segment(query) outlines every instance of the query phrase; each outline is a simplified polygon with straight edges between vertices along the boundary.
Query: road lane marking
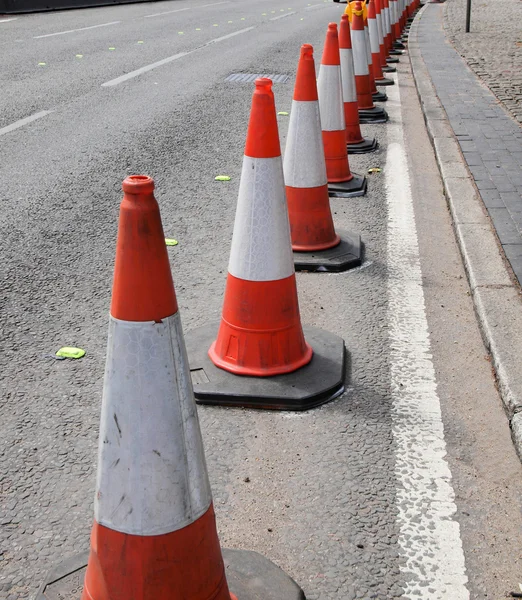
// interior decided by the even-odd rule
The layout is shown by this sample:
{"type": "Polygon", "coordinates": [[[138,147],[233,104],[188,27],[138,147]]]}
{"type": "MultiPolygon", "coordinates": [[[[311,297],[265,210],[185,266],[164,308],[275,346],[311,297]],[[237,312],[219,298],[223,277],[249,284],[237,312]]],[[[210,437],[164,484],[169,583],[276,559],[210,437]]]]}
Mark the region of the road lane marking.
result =
{"type": "Polygon", "coordinates": [[[5,127],[0,129],[0,136],[11,132],[47,115],[55,111],[49,110],[51,111],[41,111],[23,119],[17,121],[5,127]]]}
{"type": "Polygon", "coordinates": [[[34,36],[33,39],[39,39],[68,34],[71,33],[89,30],[102,27],[105,27],[121,23],[121,20],[92,26],[91,26],[70,30],[52,33],[38,36],[34,36]]]}
{"type": "Polygon", "coordinates": [[[181,8],[169,11],[158,13],[143,16],[145,17],[143,18],[151,18],[179,12],[189,10],[191,9],[191,7],[187,7],[185,8],[181,8]]]}
{"type": "Polygon", "coordinates": [[[313,10],[324,7],[324,5],[322,4],[312,4],[314,5],[309,5],[303,10],[313,10]]]}
{"type": "Polygon", "coordinates": [[[128,80],[138,76],[144,73],[179,59],[192,52],[183,52],[172,56],[148,65],[136,70],[109,81],[102,84],[102,87],[110,87],[118,85],[128,80]]]}
{"type": "Polygon", "coordinates": [[[256,27],[252,26],[211,40],[189,51],[179,53],[156,62],[145,66],[102,84],[102,87],[113,87],[138,76],[142,74],[191,54],[212,44],[220,42],[251,30],[256,27]]]}
{"type": "Polygon", "coordinates": [[[385,176],[388,213],[388,298],[389,306],[391,387],[393,404],[391,413],[396,454],[395,474],[397,481],[397,522],[400,531],[398,543],[403,561],[400,568],[405,581],[403,598],[410,599],[429,596],[430,600],[469,600],[465,562],[459,524],[455,517],[457,509],[450,468],[445,458],[447,452],[435,371],[432,358],[425,304],[418,240],[403,133],[399,85],[395,75],[395,85],[388,89],[387,109],[390,115],[385,176]]]}
{"type": "Polygon", "coordinates": [[[230,0],[224,0],[224,1],[213,3],[202,5],[199,7],[198,8],[208,7],[213,6],[225,4],[230,3],[230,0]]]}
{"type": "Polygon", "coordinates": [[[16,18],[8,18],[6,19],[0,19],[0,23],[3,23],[13,21],[18,19],[16,18]]]}
{"type": "Polygon", "coordinates": [[[273,17],[272,17],[268,20],[273,21],[280,19],[296,14],[295,11],[294,12],[290,12],[280,15],[273,17]]]}

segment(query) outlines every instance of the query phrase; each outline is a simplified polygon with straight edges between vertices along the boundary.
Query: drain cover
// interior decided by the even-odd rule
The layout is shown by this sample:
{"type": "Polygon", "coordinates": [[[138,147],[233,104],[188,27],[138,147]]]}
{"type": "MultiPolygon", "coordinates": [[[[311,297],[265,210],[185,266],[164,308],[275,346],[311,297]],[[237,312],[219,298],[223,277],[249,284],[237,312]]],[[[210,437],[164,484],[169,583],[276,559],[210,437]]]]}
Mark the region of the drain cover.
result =
{"type": "Polygon", "coordinates": [[[271,79],[275,83],[286,83],[290,77],[289,75],[285,74],[264,74],[242,73],[233,73],[226,77],[225,80],[227,82],[246,83],[250,83],[254,82],[258,78],[267,78],[271,79]]]}

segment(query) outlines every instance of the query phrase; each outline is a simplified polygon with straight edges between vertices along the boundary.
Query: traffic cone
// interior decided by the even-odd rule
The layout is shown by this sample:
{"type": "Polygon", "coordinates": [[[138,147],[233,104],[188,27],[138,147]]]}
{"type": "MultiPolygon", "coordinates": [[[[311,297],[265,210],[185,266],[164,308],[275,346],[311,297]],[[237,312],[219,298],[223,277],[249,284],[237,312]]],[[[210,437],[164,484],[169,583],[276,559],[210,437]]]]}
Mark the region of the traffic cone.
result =
{"type": "Polygon", "coordinates": [[[371,50],[368,22],[367,16],[368,14],[368,9],[366,0],[363,1],[363,16],[365,40],[368,63],[368,68],[370,80],[370,86],[372,93],[372,99],[375,101],[387,101],[388,99],[387,94],[378,90],[376,86],[376,82],[374,74],[373,61],[371,50]]]}
{"type": "Polygon", "coordinates": [[[335,231],[330,208],[324,152],[322,137],[313,52],[312,45],[306,44],[301,47],[301,52],[297,72],[283,165],[289,214],[291,240],[294,253],[294,264],[296,269],[314,271],[343,271],[361,264],[361,251],[360,236],[353,234],[343,234],[341,238],[335,231]]]}
{"type": "Polygon", "coordinates": [[[380,48],[378,27],[374,0],[370,0],[368,7],[368,24],[373,72],[375,80],[378,85],[393,85],[395,81],[384,77],[380,62],[380,48]]]}
{"type": "Polygon", "coordinates": [[[372,99],[371,93],[367,54],[362,7],[361,2],[357,1],[353,10],[352,8],[351,34],[356,85],[358,102],[360,123],[383,123],[388,120],[388,116],[386,112],[383,108],[375,106],[372,99]]]}
{"type": "Polygon", "coordinates": [[[386,51],[384,43],[384,36],[385,22],[384,15],[383,0],[375,0],[375,4],[376,18],[378,29],[379,49],[381,70],[387,73],[392,72],[396,72],[396,68],[388,65],[386,58],[386,51]]]}
{"type": "Polygon", "coordinates": [[[369,139],[363,138],[360,127],[354,69],[349,19],[347,14],[343,14],[339,30],[339,43],[341,75],[346,133],[347,150],[348,154],[365,153],[373,151],[378,148],[378,144],[375,138],[369,139]]]}
{"type": "MultiPolygon", "coordinates": [[[[341,77],[340,56],[337,27],[336,23],[329,23],[318,78],[318,91],[327,173],[329,194],[333,197],[347,197],[360,196],[366,194],[367,184],[366,177],[353,174],[350,171],[346,145],[346,137],[341,77]]],[[[366,90],[369,102],[373,105],[367,84],[366,90]]],[[[364,62],[367,68],[365,57],[364,62]]]]}
{"type": "Polygon", "coordinates": [[[271,79],[259,78],[255,82],[251,114],[248,129],[221,322],[216,339],[216,325],[211,325],[191,332],[188,337],[189,359],[193,372],[204,371],[195,388],[196,398],[203,403],[278,409],[307,409],[332,399],[344,390],[344,342],[338,336],[313,328],[305,328],[307,343],[301,325],[290,237],[289,223],[272,83],[271,79]]]}
{"type": "Polygon", "coordinates": [[[402,52],[394,48],[394,42],[395,38],[394,33],[395,0],[384,0],[387,17],[387,35],[386,39],[388,54],[390,57],[394,55],[398,55],[402,54],[402,52]]]}
{"type": "Polygon", "coordinates": [[[102,404],[94,514],[90,552],[87,565],[84,554],[65,561],[49,573],[37,596],[37,600],[61,598],[78,600],[84,571],[83,600],[238,600],[229,590],[229,582],[241,600],[256,600],[261,588],[265,598],[303,599],[303,591],[275,565],[256,553],[220,548],[203,446],[187,357],[158,205],[154,197],[154,181],[147,176],[130,176],[123,183],[124,198],[121,204],[102,404]]]}

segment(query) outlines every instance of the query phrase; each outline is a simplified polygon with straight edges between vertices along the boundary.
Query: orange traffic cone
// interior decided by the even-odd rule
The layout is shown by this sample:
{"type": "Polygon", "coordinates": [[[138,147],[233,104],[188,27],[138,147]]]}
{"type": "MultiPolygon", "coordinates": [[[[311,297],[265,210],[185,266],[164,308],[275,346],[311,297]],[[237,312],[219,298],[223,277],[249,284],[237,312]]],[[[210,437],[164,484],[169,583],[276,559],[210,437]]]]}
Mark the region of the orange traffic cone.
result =
{"type": "Polygon", "coordinates": [[[248,129],[221,321],[216,339],[214,325],[194,331],[188,337],[189,359],[193,370],[202,369],[205,376],[195,387],[195,395],[199,402],[283,409],[306,409],[331,399],[343,388],[343,343],[337,336],[311,328],[306,329],[307,343],[301,325],[291,244],[288,214],[272,83],[270,79],[260,78],[256,80],[248,129]],[[330,353],[333,368],[330,374],[317,371],[326,353],[330,353]],[[327,346],[332,343],[333,355],[327,346]]]}
{"type": "MultiPolygon", "coordinates": [[[[363,16],[365,40],[368,64],[368,68],[370,81],[370,86],[373,102],[378,101],[380,102],[388,100],[387,94],[378,90],[376,85],[376,81],[371,50],[368,20],[368,5],[366,0],[362,3],[363,11],[363,16]]],[[[354,6],[355,2],[353,2],[354,6]]]]}
{"type": "Polygon", "coordinates": [[[334,197],[348,197],[364,195],[366,193],[367,183],[366,178],[351,173],[348,158],[346,146],[346,138],[340,64],[340,57],[337,27],[336,23],[329,23],[318,78],[318,93],[327,173],[329,194],[334,197]]]}
{"type": "Polygon", "coordinates": [[[370,47],[372,58],[372,65],[374,77],[377,84],[386,86],[394,84],[394,80],[385,78],[381,69],[379,34],[375,4],[375,0],[370,0],[368,7],[368,25],[370,41],[370,47]]]}
{"type": "Polygon", "coordinates": [[[336,234],[330,209],[324,152],[321,134],[321,126],[312,45],[305,44],[301,48],[301,53],[298,66],[284,160],[284,172],[288,205],[292,246],[294,253],[294,264],[296,269],[314,271],[343,271],[361,264],[361,251],[360,236],[352,234],[340,236],[336,234]]]}
{"type": "MultiPolygon", "coordinates": [[[[96,487],[91,545],[81,600],[238,600],[229,590],[227,579],[241,594],[241,600],[255,600],[261,588],[267,598],[303,599],[302,590],[275,565],[256,553],[234,550],[220,550],[212,499],[187,357],[158,205],[154,197],[154,181],[147,176],[130,176],[123,183],[124,197],[121,205],[101,416],[96,487]]],[[[63,563],[51,571],[37,597],[79,599],[78,582],[85,567],[85,556],[81,555],[63,563]]]]}
{"type": "Polygon", "coordinates": [[[349,20],[347,14],[343,14],[339,30],[339,43],[341,74],[346,132],[347,150],[349,154],[364,153],[376,150],[378,146],[376,139],[363,139],[360,127],[354,69],[350,30],[349,20]]]}
{"type": "Polygon", "coordinates": [[[371,85],[369,73],[366,42],[364,26],[363,13],[361,2],[357,1],[352,11],[351,30],[355,75],[360,119],[360,123],[383,123],[388,120],[388,116],[385,110],[374,105],[371,94],[371,85]]]}
{"type": "MultiPolygon", "coordinates": [[[[392,72],[396,72],[396,68],[389,65],[387,61],[387,51],[385,45],[385,33],[386,25],[384,11],[384,0],[375,0],[375,7],[378,32],[379,46],[380,62],[381,70],[387,73],[392,72]]],[[[398,62],[398,59],[393,59],[397,62],[398,62]]]]}

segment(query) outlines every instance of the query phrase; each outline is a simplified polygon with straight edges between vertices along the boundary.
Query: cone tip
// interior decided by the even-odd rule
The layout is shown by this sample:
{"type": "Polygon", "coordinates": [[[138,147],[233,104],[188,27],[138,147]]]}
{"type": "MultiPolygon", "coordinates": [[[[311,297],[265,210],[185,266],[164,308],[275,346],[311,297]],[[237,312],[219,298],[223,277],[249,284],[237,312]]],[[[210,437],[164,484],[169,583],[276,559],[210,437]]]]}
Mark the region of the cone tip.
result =
{"type": "Polygon", "coordinates": [[[328,24],[328,29],[329,31],[337,33],[337,24],[332,22],[328,24]]]}
{"type": "Polygon", "coordinates": [[[345,13],[344,13],[341,18],[342,21],[349,21],[348,15],[345,13]]]}
{"type": "Polygon", "coordinates": [[[310,44],[304,44],[301,46],[301,50],[300,57],[303,59],[308,59],[313,58],[313,46],[310,44]]]}
{"type": "Polygon", "coordinates": [[[153,192],[154,188],[154,182],[152,178],[148,176],[144,175],[133,175],[126,177],[122,184],[123,191],[126,193],[135,194],[148,194],[153,192]]]}
{"type": "Polygon", "coordinates": [[[272,91],[272,87],[273,83],[271,79],[263,77],[255,79],[255,92],[258,93],[268,93],[272,91]]]}

